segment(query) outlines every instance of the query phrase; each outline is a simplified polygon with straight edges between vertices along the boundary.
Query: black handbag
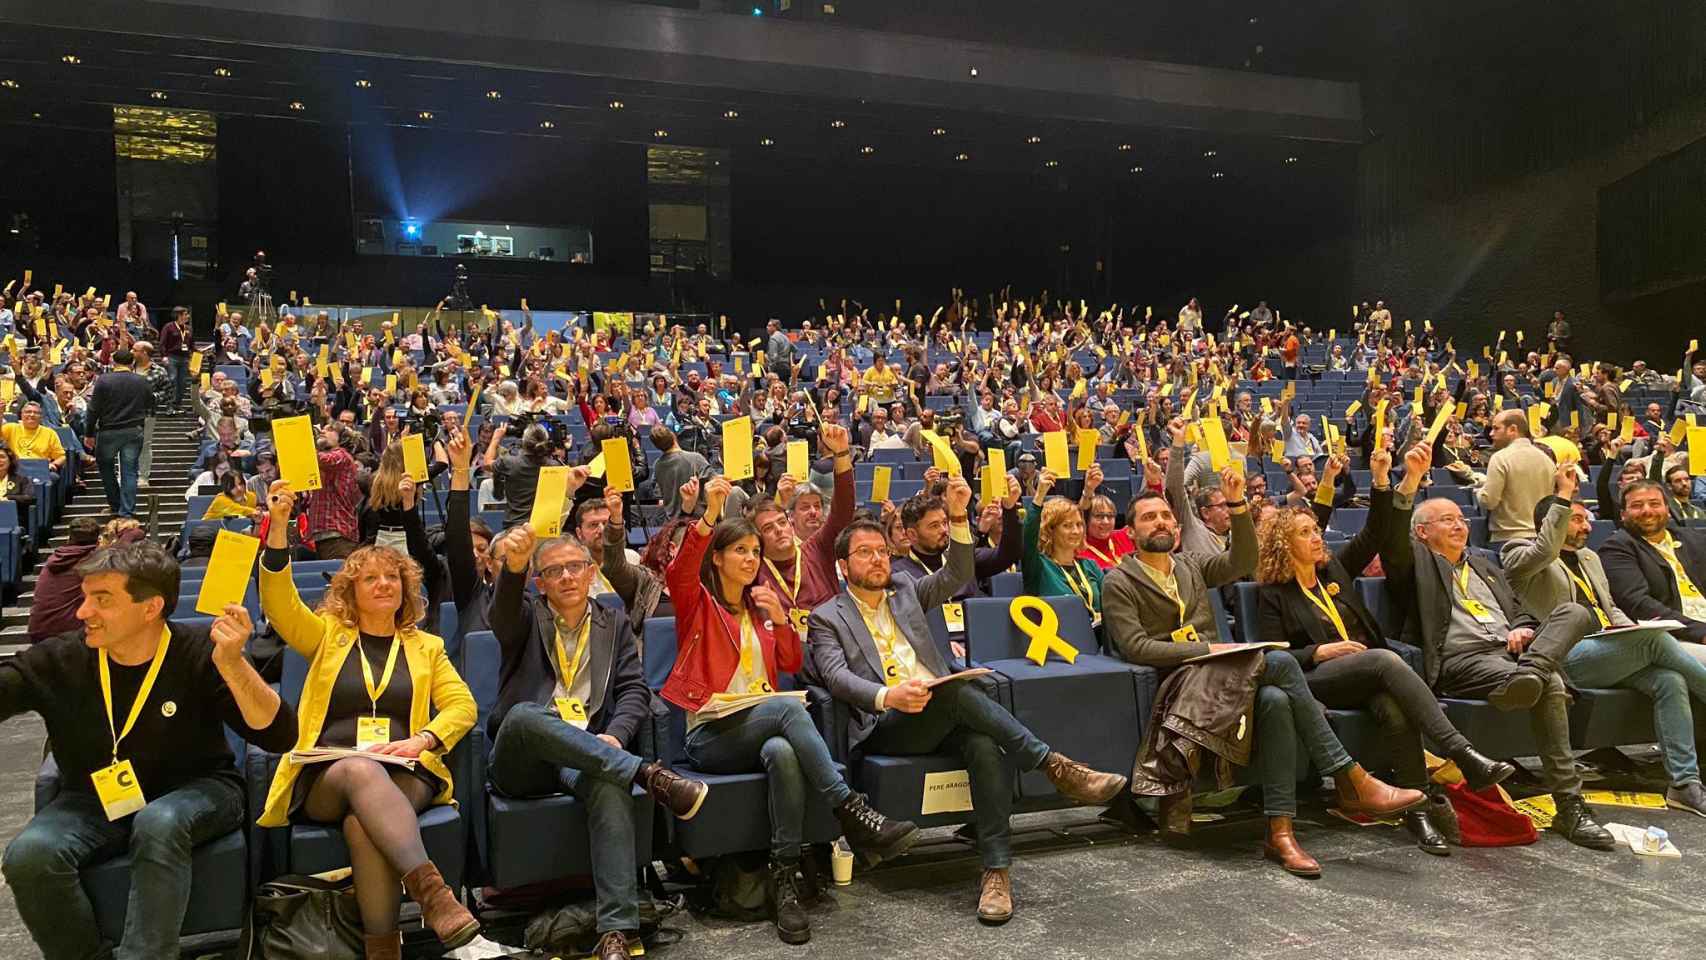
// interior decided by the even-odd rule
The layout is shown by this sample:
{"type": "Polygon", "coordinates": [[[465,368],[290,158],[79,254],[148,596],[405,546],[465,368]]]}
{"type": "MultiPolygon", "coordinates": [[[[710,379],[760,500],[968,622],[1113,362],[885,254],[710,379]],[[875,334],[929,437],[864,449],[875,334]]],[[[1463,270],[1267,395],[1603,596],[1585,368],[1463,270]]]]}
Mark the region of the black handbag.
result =
{"type": "Polygon", "coordinates": [[[329,881],[310,876],[286,875],[258,886],[243,933],[238,956],[243,960],[361,960],[365,953],[362,926],[351,880],[329,881]]]}

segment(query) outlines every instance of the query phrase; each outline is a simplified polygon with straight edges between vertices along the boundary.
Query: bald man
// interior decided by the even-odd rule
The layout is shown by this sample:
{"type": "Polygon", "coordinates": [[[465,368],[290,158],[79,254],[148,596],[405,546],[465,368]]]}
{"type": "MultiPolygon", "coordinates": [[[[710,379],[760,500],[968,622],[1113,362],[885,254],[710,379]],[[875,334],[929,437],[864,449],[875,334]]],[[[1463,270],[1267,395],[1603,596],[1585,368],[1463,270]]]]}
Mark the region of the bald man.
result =
{"type": "Polygon", "coordinates": [[[1496,451],[1489,462],[1485,480],[1475,491],[1476,499],[1489,515],[1490,540],[1495,544],[1510,540],[1535,538],[1534,509],[1541,499],[1553,494],[1555,464],[1551,456],[1533,442],[1525,412],[1518,410],[1504,410],[1494,416],[1488,432],[1496,451]]]}

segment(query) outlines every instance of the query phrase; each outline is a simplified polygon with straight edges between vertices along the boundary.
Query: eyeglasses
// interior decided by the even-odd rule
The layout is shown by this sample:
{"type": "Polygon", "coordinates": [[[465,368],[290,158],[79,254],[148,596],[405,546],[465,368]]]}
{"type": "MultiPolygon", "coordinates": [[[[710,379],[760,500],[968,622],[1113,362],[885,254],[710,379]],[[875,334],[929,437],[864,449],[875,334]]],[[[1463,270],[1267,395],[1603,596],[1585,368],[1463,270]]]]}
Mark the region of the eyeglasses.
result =
{"type": "Polygon", "coordinates": [[[849,559],[864,562],[871,562],[881,558],[885,558],[889,555],[886,548],[872,547],[865,547],[850,552],[849,559]]]}
{"type": "Polygon", "coordinates": [[[1444,524],[1448,526],[1467,526],[1467,522],[1463,517],[1454,515],[1437,518],[1429,520],[1418,521],[1417,525],[1424,526],[1431,524],[1444,524]]]}
{"type": "Polygon", "coordinates": [[[587,572],[592,566],[591,561],[577,560],[549,566],[541,569],[538,573],[540,580],[551,581],[566,577],[577,577],[587,572]]]}
{"type": "Polygon", "coordinates": [[[1090,518],[1094,521],[1111,521],[1117,519],[1117,515],[1113,513],[1092,513],[1090,518]]]}

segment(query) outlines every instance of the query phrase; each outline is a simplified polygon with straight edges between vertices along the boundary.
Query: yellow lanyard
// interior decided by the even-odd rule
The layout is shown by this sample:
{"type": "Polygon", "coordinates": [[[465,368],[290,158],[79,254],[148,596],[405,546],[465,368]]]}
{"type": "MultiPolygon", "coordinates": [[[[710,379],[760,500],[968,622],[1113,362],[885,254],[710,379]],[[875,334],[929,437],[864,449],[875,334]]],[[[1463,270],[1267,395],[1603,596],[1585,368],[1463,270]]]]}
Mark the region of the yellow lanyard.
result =
{"type": "Polygon", "coordinates": [[[1461,597],[1467,604],[1471,603],[1479,605],[1479,602],[1470,596],[1468,586],[1471,569],[1466,559],[1461,569],[1455,572],[1455,577],[1461,597]]]}
{"type": "Polygon", "coordinates": [[[1321,592],[1318,598],[1315,592],[1307,588],[1302,588],[1304,595],[1318,608],[1323,612],[1334,627],[1341,641],[1349,641],[1348,631],[1338,610],[1330,595],[1326,593],[1325,585],[1318,582],[1317,589],[1321,592]]]}
{"type": "Polygon", "coordinates": [[[364,682],[372,704],[373,716],[377,716],[377,702],[388,687],[393,675],[400,646],[400,637],[394,634],[383,673],[376,688],[371,668],[358,636],[356,652],[360,660],[364,682]]]}
{"type": "Polygon", "coordinates": [[[1069,588],[1085,605],[1094,615],[1095,611],[1095,597],[1091,580],[1075,560],[1070,566],[1060,564],[1052,560],[1066,579],[1069,588]],[[1074,579],[1074,572],[1079,579],[1074,579]]]}
{"type": "MultiPolygon", "coordinates": [[[[880,656],[886,659],[893,656],[894,647],[896,636],[896,627],[893,620],[892,611],[888,614],[889,626],[888,631],[880,631],[877,625],[881,618],[887,603],[886,593],[873,615],[865,617],[866,624],[872,635],[873,641],[878,648],[880,656]]],[[[862,617],[865,612],[861,609],[862,617]]]]}
{"type": "Polygon", "coordinates": [[[803,581],[803,565],[800,545],[796,544],[794,551],[795,569],[794,582],[790,590],[780,570],[772,563],[768,557],[764,557],[764,562],[775,578],[779,586],[787,591],[787,598],[790,604],[796,603],[798,594],[803,581]]]}
{"type": "Polygon", "coordinates": [[[1093,544],[1086,540],[1085,549],[1097,558],[1109,566],[1115,565],[1118,559],[1112,552],[1112,542],[1110,539],[1110,552],[1105,552],[1098,548],[1093,544]]]}
{"type": "Polygon", "coordinates": [[[1185,626],[1187,622],[1187,614],[1186,605],[1179,592],[1176,575],[1156,573],[1148,564],[1142,564],[1146,572],[1168,598],[1174,601],[1179,611],[1179,627],[1185,626]],[[1167,589],[1167,584],[1171,584],[1172,590],[1167,589]]]}
{"type": "Polygon", "coordinates": [[[113,739],[113,761],[117,764],[119,744],[132,730],[141,714],[161,670],[168,650],[170,638],[169,629],[163,626],[155,654],[134,699],[122,730],[115,728],[108,651],[100,649],[98,656],[98,672],[106,713],[113,739]]]}
{"type": "Polygon", "coordinates": [[[1607,628],[1611,626],[1610,620],[1601,605],[1595,593],[1589,584],[1583,577],[1579,576],[1567,564],[1563,564],[1565,571],[1574,583],[1585,595],[1601,623],[1602,627],[1607,628]]]}
{"type": "Polygon", "coordinates": [[[1677,543],[1667,535],[1662,543],[1655,546],[1673,570],[1678,582],[1679,594],[1685,597],[1701,597],[1701,592],[1688,576],[1677,554],[1677,543]]]}
{"type": "Polygon", "coordinates": [[[738,626],[738,638],[742,672],[757,682],[767,682],[767,670],[761,674],[754,663],[762,659],[755,651],[760,650],[755,629],[752,624],[750,613],[743,611],[738,626]]]}
{"type": "Polygon", "coordinates": [[[563,687],[566,693],[571,690],[575,678],[589,649],[590,623],[590,606],[583,615],[579,629],[573,659],[569,658],[563,643],[562,632],[559,628],[555,635],[555,643],[562,679],[563,687]]]}

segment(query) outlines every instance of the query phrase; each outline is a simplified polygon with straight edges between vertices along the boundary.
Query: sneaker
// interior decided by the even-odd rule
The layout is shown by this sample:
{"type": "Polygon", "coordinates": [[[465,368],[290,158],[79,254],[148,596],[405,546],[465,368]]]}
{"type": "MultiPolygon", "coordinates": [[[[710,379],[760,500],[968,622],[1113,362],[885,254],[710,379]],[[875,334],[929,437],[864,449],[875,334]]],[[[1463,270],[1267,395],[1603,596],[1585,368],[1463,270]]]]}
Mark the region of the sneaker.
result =
{"type": "Polygon", "coordinates": [[[867,867],[874,866],[884,860],[900,856],[917,840],[918,830],[913,822],[888,819],[870,806],[863,795],[854,792],[835,812],[849,844],[867,867]]]}
{"type": "Polygon", "coordinates": [[[1668,807],[1706,818],[1706,789],[1700,781],[1693,781],[1682,786],[1669,788],[1666,792],[1666,802],[1668,807]]]}

